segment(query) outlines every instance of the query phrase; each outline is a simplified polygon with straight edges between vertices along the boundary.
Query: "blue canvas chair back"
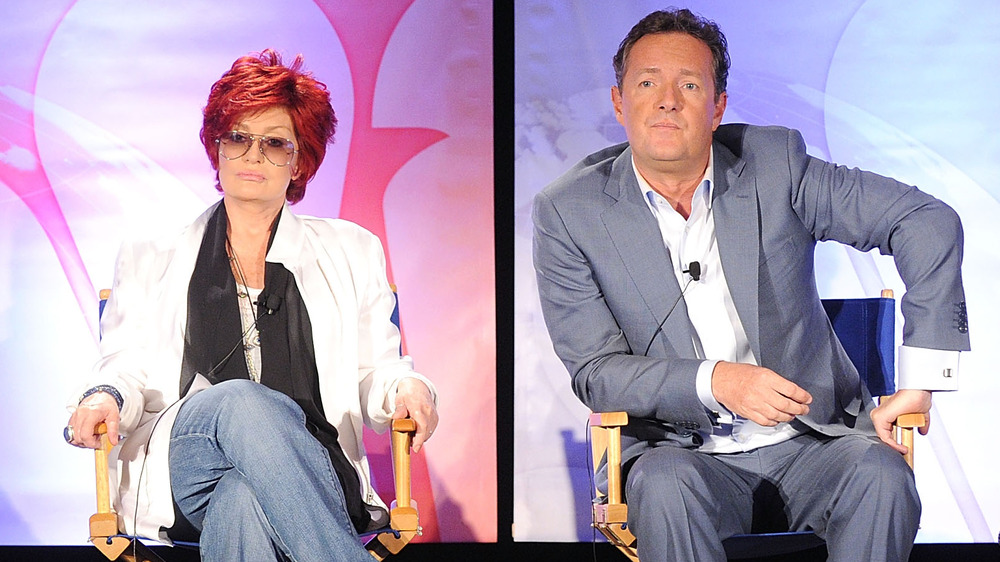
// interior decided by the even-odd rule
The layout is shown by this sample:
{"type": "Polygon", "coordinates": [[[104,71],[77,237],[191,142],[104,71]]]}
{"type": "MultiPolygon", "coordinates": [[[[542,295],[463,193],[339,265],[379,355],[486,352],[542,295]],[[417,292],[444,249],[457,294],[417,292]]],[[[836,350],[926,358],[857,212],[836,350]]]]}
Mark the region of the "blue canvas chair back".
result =
{"type": "Polygon", "coordinates": [[[895,391],[895,302],[893,298],[867,298],[863,299],[823,299],[823,305],[837,336],[873,397],[892,395],[895,391]]]}
{"type": "MultiPolygon", "coordinates": [[[[890,297],[855,299],[824,299],[822,303],[837,336],[866,386],[873,397],[886,396],[895,392],[895,300],[890,297]]],[[[824,543],[812,531],[737,535],[724,541],[727,557],[735,559],[774,556],[807,550],[818,547],[824,543]]]]}

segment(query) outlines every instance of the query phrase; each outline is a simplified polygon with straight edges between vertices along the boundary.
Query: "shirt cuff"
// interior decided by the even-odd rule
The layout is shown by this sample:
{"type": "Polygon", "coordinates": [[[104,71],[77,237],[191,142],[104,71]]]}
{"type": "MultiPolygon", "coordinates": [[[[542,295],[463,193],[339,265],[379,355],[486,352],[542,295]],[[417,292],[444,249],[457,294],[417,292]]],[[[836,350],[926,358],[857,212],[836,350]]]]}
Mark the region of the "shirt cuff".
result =
{"type": "Polygon", "coordinates": [[[712,375],[715,367],[719,361],[708,360],[702,362],[696,374],[696,388],[697,394],[702,403],[709,412],[714,424],[724,424],[732,424],[732,414],[716,400],[712,392],[712,375]]]}
{"type": "Polygon", "coordinates": [[[897,390],[912,389],[936,391],[958,391],[959,351],[912,347],[903,345],[898,348],[899,368],[897,390]]]}

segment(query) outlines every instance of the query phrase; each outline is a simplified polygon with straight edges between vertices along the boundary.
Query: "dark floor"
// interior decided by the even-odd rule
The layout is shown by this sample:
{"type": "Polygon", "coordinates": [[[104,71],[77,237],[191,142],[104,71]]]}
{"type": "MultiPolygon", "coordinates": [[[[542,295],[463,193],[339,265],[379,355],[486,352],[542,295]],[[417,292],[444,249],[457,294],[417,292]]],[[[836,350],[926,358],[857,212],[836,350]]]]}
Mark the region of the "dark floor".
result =
{"type": "MultiPolygon", "coordinates": [[[[553,562],[565,561],[582,562],[626,562],[625,558],[607,544],[567,543],[523,543],[489,544],[475,543],[471,544],[413,544],[408,546],[398,555],[390,559],[394,562],[409,562],[473,560],[479,562],[516,560],[522,562],[541,560],[553,562]]],[[[1000,547],[993,544],[930,545],[915,545],[910,562],[970,562],[987,561],[1000,562],[1000,547]]],[[[101,562],[106,560],[94,547],[0,547],[0,562],[55,561],[101,562]]],[[[751,562],[804,562],[821,561],[825,559],[825,549],[820,549],[788,556],[763,559],[752,559],[751,562]]],[[[193,562],[198,560],[197,552],[157,546],[156,551],[168,562],[193,562]]]]}

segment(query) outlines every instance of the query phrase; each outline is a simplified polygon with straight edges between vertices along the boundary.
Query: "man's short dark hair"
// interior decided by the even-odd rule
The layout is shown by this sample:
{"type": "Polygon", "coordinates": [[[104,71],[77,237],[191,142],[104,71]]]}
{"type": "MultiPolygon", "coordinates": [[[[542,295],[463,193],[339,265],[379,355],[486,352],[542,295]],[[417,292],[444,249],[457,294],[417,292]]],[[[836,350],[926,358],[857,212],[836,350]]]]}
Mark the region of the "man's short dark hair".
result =
{"type": "Polygon", "coordinates": [[[617,85],[621,88],[625,71],[625,63],[629,53],[636,42],[644,36],[651,34],[677,32],[684,33],[702,41],[709,47],[713,58],[715,94],[716,100],[726,89],[730,62],[726,38],[716,23],[701,17],[686,9],[654,11],[643,18],[633,27],[622,41],[613,59],[617,85]]]}

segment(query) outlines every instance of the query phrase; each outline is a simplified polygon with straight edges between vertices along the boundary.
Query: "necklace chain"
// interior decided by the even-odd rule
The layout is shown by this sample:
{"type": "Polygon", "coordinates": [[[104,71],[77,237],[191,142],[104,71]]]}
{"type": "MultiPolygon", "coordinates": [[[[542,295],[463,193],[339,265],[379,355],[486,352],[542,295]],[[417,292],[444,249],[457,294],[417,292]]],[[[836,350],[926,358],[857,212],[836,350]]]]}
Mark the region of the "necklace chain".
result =
{"type": "Polygon", "coordinates": [[[238,258],[227,236],[226,241],[230,262],[235,265],[235,270],[240,282],[237,288],[237,295],[239,304],[244,354],[250,378],[259,384],[261,375],[255,364],[254,357],[254,350],[260,348],[260,334],[254,312],[254,307],[250,299],[249,289],[238,258]]]}

